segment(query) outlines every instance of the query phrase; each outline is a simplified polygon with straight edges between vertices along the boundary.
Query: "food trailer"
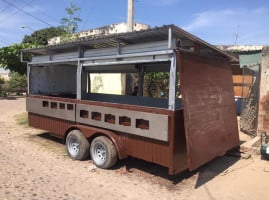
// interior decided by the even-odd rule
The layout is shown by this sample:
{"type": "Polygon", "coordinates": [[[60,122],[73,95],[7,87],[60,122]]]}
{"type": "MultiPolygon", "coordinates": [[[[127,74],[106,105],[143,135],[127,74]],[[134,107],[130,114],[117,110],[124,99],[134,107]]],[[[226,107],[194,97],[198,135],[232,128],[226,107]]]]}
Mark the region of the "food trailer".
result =
{"type": "Polygon", "coordinates": [[[224,155],[227,151],[239,145],[239,139],[233,89],[231,63],[237,59],[174,25],[167,25],[147,30],[109,35],[86,37],[63,43],[22,50],[22,61],[30,55],[31,59],[27,64],[28,85],[27,108],[30,126],[45,130],[65,141],[67,151],[71,158],[81,160],[91,157],[95,165],[101,168],[110,168],[119,160],[131,156],[166,167],[171,175],[187,169],[192,170],[204,164],[218,156],[224,155]],[[105,88],[105,82],[108,87],[121,87],[115,92],[103,89],[100,93],[99,88],[105,88]],[[162,88],[156,83],[161,80],[162,88]],[[134,95],[133,91],[134,86],[137,90],[134,95]]]}

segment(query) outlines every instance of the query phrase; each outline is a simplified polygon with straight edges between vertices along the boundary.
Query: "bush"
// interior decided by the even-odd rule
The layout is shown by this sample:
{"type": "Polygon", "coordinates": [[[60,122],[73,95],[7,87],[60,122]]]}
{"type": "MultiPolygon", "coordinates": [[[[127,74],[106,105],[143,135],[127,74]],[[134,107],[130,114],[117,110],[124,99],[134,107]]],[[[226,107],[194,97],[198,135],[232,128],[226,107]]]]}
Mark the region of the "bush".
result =
{"type": "Polygon", "coordinates": [[[5,88],[4,84],[5,86],[5,80],[4,79],[0,77],[0,96],[6,96],[6,93],[4,88],[5,88]]]}
{"type": "Polygon", "coordinates": [[[169,73],[165,72],[152,72],[148,73],[145,73],[144,80],[144,88],[145,96],[153,97],[155,98],[159,98],[168,97],[169,89],[169,73]]]}
{"type": "Polygon", "coordinates": [[[22,94],[22,93],[27,91],[27,79],[26,75],[20,75],[19,73],[15,72],[16,73],[12,73],[10,79],[7,83],[7,88],[8,92],[15,92],[21,94],[22,94]]]}

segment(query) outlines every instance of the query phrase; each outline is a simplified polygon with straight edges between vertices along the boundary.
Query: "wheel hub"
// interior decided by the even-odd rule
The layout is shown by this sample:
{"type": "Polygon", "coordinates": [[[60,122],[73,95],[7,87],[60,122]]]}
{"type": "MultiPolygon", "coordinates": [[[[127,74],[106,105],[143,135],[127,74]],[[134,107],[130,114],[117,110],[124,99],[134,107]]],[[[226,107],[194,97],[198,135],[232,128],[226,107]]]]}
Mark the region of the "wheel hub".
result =
{"type": "Polygon", "coordinates": [[[79,141],[75,138],[74,137],[72,138],[71,139],[68,145],[70,154],[74,155],[73,156],[77,155],[80,149],[79,141]]]}
{"type": "Polygon", "coordinates": [[[106,154],[105,147],[103,145],[99,144],[98,144],[96,148],[95,153],[97,157],[100,161],[105,161],[106,159],[106,154]]]}

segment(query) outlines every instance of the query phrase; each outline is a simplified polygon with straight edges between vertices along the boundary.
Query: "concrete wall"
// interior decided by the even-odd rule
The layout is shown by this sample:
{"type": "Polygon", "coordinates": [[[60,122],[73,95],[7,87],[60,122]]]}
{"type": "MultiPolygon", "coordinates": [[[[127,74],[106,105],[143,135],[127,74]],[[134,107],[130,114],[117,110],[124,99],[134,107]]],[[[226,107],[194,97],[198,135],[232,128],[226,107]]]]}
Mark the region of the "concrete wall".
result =
{"type": "Polygon", "coordinates": [[[91,92],[94,93],[112,94],[123,95],[125,94],[125,84],[122,83],[123,82],[125,83],[125,80],[122,80],[122,74],[118,73],[111,74],[109,73],[92,73],[94,74],[90,74],[91,84],[91,92]]]}
{"type": "Polygon", "coordinates": [[[0,78],[5,79],[3,80],[7,81],[11,78],[10,77],[9,74],[10,76],[10,71],[9,70],[5,70],[5,69],[0,67],[0,78]]]}
{"type": "MultiPolygon", "coordinates": [[[[70,40],[78,38],[87,37],[97,35],[106,35],[119,33],[123,33],[128,32],[128,28],[127,23],[120,23],[116,24],[113,24],[102,27],[76,33],[74,34],[69,38],[70,40]]],[[[135,31],[146,30],[150,28],[149,25],[139,23],[135,23],[133,29],[135,31]]],[[[54,45],[59,43],[63,40],[62,39],[61,37],[55,37],[48,40],[48,42],[49,45],[54,45]]]]}
{"type": "Polygon", "coordinates": [[[269,132],[269,47],[264,47],[262,50],[262,54],[261,71],[260,90],[259,112],[258,115],[258,125],[257,129],[258,135],[261,131],[265,130],[268,134],[269,132]]]}

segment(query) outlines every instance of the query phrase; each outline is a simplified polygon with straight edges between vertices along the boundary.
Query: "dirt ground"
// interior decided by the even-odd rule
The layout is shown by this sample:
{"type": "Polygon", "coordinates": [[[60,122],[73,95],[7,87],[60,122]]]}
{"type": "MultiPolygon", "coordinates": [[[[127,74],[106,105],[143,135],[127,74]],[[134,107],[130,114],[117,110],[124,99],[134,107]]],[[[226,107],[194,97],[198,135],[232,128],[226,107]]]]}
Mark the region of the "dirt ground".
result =
{"type": "MultiPolygon", "coordinates": [[[[6,200],[31,199],[73,199],[77,200],[94,199],[145,199],[149,200],[158,199],[216,199],[220,200],[225,199],[229,199],[244,200],[269,199],[269,161],[263,160],[257,155],[253,155],[248,159],[242,159],[228,155],[218,158],[193,172],[185,172],[173,177],[167,175],[167,169],[162,167],[139,160],[130,158],[119,162],[116,167],[110,170],[104,170],[96,168],[90,160],[86,161],[73,161],[67,156],[63,142],[43,131],[20,125],[16,122],[15,118],[20,118],[25,111],[25,98],[12,98],[8,99],[0,99],[0,199],[6,200]]],[[[244,136],[242,140],[246,140],[250,138],[244,136]]]]}

